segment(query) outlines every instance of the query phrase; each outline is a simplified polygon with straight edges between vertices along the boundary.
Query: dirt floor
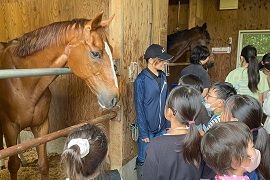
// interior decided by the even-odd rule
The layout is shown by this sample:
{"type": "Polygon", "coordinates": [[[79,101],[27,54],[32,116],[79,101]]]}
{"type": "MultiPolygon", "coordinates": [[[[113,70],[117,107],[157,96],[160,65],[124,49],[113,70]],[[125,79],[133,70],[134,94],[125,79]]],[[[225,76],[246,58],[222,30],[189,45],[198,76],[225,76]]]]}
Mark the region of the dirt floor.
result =
{"type": "MultiPolygon", "coordinates": [[[[38,171],[37,164],[37,154],[35,151],[31,150],[24,152],[24,156],[27,162],[27,164],[25,167],[21,167],[18,172],[18,180],[39,180],[42,178],[41,177],[38,171]]],[[[65,173],[62,168],[60,162],[60,155],[58,154],[48,154],[49,162],[49,170],[50,180],[64,180],[66,176],[65,177],[65,173]]],[[[7,157],[5,161],[6,165],[6,169],[2,170],[0,170],[0,180],[10,180],[10,177],[9,172],[7,168],[7,162],[8,158],[7,157]]]]}

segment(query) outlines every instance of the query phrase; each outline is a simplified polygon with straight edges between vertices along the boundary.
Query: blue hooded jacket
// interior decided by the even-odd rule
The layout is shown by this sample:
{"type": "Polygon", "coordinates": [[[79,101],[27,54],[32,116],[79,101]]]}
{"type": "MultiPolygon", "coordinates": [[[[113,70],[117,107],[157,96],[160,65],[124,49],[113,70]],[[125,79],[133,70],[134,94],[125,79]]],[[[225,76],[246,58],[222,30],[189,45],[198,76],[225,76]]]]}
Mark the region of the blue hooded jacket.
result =
{"type": "Polygon", "coordinates": [[[166,128],[169,123],[164,116],[164,111],[166,100],[168,93],[168,89],[166,77],[165,73],[161,70],[161,89],[157,82],[150,73],[147,69],[144,69],[137,77],[134,83],[134,97],[136,113],[136,124],[139,129],[139,138],[149,138],[149,132],[153,133],[157,133],[166,128]]]}

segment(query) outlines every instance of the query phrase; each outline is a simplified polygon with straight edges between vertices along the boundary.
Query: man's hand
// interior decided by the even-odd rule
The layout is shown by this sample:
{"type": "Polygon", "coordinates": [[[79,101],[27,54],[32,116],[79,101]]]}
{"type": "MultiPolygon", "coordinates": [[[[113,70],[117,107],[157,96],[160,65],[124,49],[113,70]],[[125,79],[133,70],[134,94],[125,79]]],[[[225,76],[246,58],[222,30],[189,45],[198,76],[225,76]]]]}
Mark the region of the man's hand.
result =
{"type": "Polygon", "coordinates": [[[143,142],[148,143],[150,142],[149,138],[146,138],[142,139],[143,142]]]}

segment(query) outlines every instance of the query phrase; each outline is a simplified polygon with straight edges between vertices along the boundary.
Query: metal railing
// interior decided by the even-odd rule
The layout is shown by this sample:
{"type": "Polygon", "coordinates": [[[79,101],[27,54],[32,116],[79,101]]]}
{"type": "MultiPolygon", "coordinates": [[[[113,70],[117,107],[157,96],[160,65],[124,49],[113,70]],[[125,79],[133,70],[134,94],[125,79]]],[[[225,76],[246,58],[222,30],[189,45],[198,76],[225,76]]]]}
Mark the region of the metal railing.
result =
{"type": "Polygon", "coordinates": [[[38,76],[48,76],[57,75],[68,74],[72,74],[72,71],[68,68],[34,68],[32,69],[1,69],[0,72],[0,79],[9,78],[29,77],[38,76]]]}

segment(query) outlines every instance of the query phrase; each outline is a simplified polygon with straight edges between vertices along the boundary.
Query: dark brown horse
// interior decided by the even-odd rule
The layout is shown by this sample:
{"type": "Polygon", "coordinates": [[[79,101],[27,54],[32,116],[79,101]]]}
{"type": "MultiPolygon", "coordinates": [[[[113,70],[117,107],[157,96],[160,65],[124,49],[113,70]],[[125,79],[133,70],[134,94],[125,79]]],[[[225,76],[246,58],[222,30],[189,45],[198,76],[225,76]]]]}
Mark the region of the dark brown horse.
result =
{"type": "MultiPolygon", "coordinates": [[[[84,81],[98,98],[98,101],[101,106],[109,109],[115,106],[119,98],[119,92],[117,80],[113,65],[111,47],[108,41],[105,30],[109,25],[113,17],[107,20],[102,20],[102,13],[92,20],[82,19],[75,19],[71,21],[57,22],[25,34],[21,37],[0,45],[0,69],[20,69],[43,68],[56,68],[69,67],[73,73],[84,81]]],[[[16,144],[17,138],[21,130],[30,127],[36,139],[49,133],[49,125],[48,114],[51,97],[51,93],[48,87],[55,79],[58,76],[40,76],[37,77],[0,79],[0,126],[3,131],[5,137],[7,148],[16,144]]],[[[49,179],[48,168],[48,163],[46,149],[46,143],[37,147],[38,159],[38,164],[42,179],[49,179]]],[[[17,155],[9,157],[8,167],[12,180],[17,179],[17,172],[20,166],[20,161],[17,155]]],[[[3,146],[2,137],[0,146],[3,146]]]]}
{"type": "Polygon", "coordinates": [[[202,27],[197,26],[193,28],[188,30],[188,29],[181,31],[177,31],[176,33],[168,35],[167,38],[167,51],[174,56],[172,62],[174,62],[179,59],[182,55],[188,51],[192,50],[195,46],[200,45],[210,46],[209,45],[211,39],[209,34],[207,30],[206,31],[207,26],[205,22],[202,27]]]}

